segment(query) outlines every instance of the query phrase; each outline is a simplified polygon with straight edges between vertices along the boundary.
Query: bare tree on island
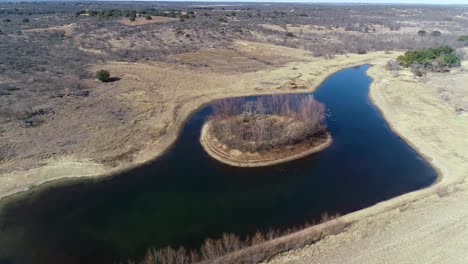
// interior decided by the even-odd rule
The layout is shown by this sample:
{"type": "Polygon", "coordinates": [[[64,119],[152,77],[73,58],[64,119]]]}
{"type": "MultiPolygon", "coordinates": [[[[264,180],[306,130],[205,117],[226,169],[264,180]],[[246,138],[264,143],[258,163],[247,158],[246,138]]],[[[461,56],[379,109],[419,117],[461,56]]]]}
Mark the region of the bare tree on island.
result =
{"type": "Polygon", "coordinates": [[[320,135],[325,131],[326,127],[325,122],[324,105],[315,100],[312,95],[276,95],[272,96],[257,97],[257,99],[241,103],[236,99],[227,99],[218,101],[213,108],[213,113],[208,117],[212,124],[212,132],[215,137],[224,144],[231,148],[237,149],[241,151],[266,151],[288,145],[296,144],[320,135]]]}

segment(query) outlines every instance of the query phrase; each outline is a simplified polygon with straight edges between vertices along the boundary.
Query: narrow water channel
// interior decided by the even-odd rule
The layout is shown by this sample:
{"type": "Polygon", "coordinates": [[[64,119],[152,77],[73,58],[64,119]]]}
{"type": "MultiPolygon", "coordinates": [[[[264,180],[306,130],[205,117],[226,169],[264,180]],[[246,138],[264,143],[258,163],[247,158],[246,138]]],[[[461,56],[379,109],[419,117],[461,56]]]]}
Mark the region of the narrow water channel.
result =
{"type": "MultiPolygon", "coordinates": [[[[365,73],[369,66],[360,66],[339,71],[327,79],[313,94],[317,100],[325,104],[327,108],[327,124],[334,140],[332,145],[322,152],[297,160],[274,166],[258,168],[236,168],[222,164],[208,156],[199,144],[200,127],[211,110],[209,105],[198,110],[189,118],[178,140],[167,153],[152,163],[111,178],[97,181],[87,180],[30,192],[8,203],[0,214],[0,263],[69,263],[112,263],[116,261],[141,257],[148,247],[178,246],[197,247],[208,237],[215,238],[225,232],[245,236],[258,230],[279,229],[318,219],[323,212],[345,214],[393,197],[428,186],[436,179],[436,171],[398,136],[393,133],[377,109],[368,99],[368,91],[371,80],[365,73]]],[[[238,98],[240,103],[253,97],[238,98]]]]}

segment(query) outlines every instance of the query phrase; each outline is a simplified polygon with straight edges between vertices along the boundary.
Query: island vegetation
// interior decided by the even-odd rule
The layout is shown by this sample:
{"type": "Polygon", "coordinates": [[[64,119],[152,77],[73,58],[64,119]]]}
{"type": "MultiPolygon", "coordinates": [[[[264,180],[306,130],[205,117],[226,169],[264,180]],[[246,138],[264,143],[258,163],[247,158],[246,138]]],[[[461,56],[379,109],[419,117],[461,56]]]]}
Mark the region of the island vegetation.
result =
{"type": "Polygon", "coordinates": [[[325,106],[315,100],[313,96],[297,95],[278,95],[280,96],[259,97],[258,99],[240,104],[234,99],[222,100],[215,104],[213,113],[208,119],[203,129],[201,140],[207,152],[215,158],[229,164],[239,166],[264,166],[302,157],[321,150],[330,144],[332,137],[326,132],[325,117],[325,106]]]}

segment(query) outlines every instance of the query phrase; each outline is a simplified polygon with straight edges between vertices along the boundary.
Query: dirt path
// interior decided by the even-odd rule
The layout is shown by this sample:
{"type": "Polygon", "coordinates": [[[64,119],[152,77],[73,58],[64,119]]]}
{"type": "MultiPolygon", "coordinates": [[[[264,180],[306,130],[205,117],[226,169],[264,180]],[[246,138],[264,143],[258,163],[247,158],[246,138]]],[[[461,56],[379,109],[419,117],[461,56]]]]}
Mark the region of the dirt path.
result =
{"type": "Polygon", "coordinates": [[[442,77],[461,86],[467,77],[466,73],[454,75],[437,75],[425,82],[416,82],[408,73],[403,73],[397,78],[382,70],[383,64],[369,69],[369,75],[375,79],[370,90],[370,97],[380,109],[393,129],[402,136],[430,161],[442,173],[438,183],[429,188],[404,195],[343,217],[353,223],[347,231],[335,236],[331,236],[315,244],[296,251],[284,253],[274,258],[270,263],[445,263],[468,263],[468,205],[468,186],[465,180],[468,175],[468,115],[457,113],[453,106],[446,103],[434,92],[441,88],[450,89],[450,87],[442,86],[445,82],[442,77]]]}

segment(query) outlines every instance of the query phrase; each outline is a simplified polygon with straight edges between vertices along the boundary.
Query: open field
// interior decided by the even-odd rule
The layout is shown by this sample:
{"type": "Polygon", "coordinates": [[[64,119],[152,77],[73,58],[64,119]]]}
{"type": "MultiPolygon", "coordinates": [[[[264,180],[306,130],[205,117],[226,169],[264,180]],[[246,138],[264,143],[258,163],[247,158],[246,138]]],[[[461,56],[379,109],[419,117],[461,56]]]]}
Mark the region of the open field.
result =
{"type": "MultiPolygon", "coordinates": [[[[394,59],[405,50],[451,44],[463,58],[466,42],[458,41],[459,36],[468,34],[468,9],[463,7],[441,7],[327,6],[271,4],[195,5],[140,3],[71,3],[62,5],[54,3],[0,3],[0,11],[4,20],[0,22],[0,176],[0,199],[49,181],[70,177],[89,177],[106,176],[151,161],[163,153],[175,140],[187,117],[196,109],[212,100],[232,96],[313,91],[329,74],[346,67],[369,63],[375,65],[368,73],[375,80],[371,87],[370,96],[394,130],[431,162],[440,172],[440,181],[430,188],[405,195],[342,217],[343,221],[350,224],[345,231],[300,249],[280,254],[269,262],[276,263],[467,263],[468,233],[468,186],[465,179],[468,174],[468,66],[465,60],[462,67],[447,73],[432,73],[417,79],[408,70],[401,70],[397,75],[383,69],[388,60],[394,59]],[[74,13],[84,10],[109,10],[113,8],[144,10],[148,8],[173,9],[195,14],[187,18],[156,16],[151,21],[139,16],[133,23],[123,16],[112,17],[74,13]],[[107,69],[117,81],[104,83],[94,80],[93,73],[101,69],[107,69]],[[423,29],[427,34],[418,34],[423,29]]],[[[296,234],[300,238],[307,234],[307,229],[296,234]]]]}

